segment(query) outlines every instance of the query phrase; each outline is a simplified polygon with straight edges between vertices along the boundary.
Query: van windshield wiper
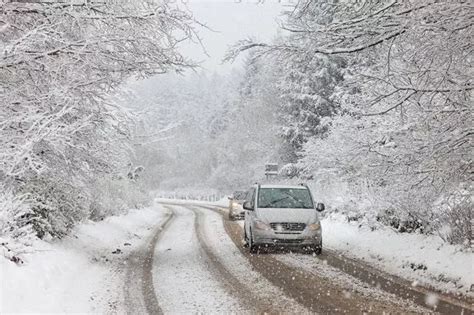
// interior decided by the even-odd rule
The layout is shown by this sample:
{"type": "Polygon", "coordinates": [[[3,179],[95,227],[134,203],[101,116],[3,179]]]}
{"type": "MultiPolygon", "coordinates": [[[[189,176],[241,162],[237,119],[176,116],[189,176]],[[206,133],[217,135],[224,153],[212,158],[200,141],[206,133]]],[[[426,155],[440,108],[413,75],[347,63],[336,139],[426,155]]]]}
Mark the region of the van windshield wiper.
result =
{"type": "Polygon", "coordinates": [[[298,203],[301,207],[301,208],[305,209],[310,208],[312,207],[307,207],[305,203],[301,200],[292,195],[288,194],[287,193],[288,197],[289,197],[294,201],[298,203]]]}
{"type": "Polygon", "coordinates": [[[261,207],[264,208],[268,208],[273,205],[279,202],[289,198],[289,196],[285,196],[285,197],[275,200],[274,200],[267,204],[261,207]]]}
{"type": "Polygon", "coordinates": [[[302,201],[289,194],[286,196],[276,200],[274,200],[261,207],[264,208],[268,208],[277,203],[284,200],[291,198],[294,202],[298,203],[300,207],[304,209],[309,209],[313,207],[309,207],[302,201]]]}

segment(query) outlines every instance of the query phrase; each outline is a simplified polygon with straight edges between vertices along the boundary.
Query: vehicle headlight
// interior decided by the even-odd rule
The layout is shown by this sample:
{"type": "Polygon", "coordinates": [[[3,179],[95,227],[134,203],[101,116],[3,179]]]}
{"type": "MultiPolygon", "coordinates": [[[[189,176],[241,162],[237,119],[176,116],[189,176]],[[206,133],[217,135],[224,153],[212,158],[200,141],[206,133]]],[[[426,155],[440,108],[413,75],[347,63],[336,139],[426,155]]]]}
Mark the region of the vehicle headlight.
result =
{"type": "Polygon", "coordinates": [[[261,221],[256,221],[255,223],[255,227],[256,229],[265,230],[271,230],[271,229],[270,225],[267,224],[261,221]]]}
{"type": "Polygon", "coordinates": [[[317,223],[309,224],[308,226],[309,230],[314,230],[312,231],[319,230],[321,229],[321,224],[319,222],[317,223]]]}

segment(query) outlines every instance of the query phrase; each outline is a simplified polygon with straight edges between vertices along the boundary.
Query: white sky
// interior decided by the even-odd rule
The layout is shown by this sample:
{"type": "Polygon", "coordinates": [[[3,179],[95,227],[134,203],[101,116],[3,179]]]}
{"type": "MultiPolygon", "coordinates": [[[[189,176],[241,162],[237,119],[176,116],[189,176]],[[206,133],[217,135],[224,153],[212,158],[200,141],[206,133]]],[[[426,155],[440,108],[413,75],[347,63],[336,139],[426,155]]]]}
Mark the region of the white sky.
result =
{"type": "MultiPolygon", "coordinates": [[[[204,23],[214,31],[213,32],[202,28],[199,32],[209,57],[204,54],[201,48],[197,45],[186,45],[183,50],[185,55],[199,61],[204,61],[201,65],[207,72],[228,72],[231,68],[239,65],[242,59],[241,58],[232,64],[220,64],[223,58],[229,45],[231,45],[237,41],[249,37],[254,37],[260,40],[270,40],[278,33],[277,19],[280,15],[285,5],[276,0],[207,0],[187,0],[187,6],[197,20],[204,23]]],[[[291,2],[291,0],[286,0],[285,3],[291,2]]]]}

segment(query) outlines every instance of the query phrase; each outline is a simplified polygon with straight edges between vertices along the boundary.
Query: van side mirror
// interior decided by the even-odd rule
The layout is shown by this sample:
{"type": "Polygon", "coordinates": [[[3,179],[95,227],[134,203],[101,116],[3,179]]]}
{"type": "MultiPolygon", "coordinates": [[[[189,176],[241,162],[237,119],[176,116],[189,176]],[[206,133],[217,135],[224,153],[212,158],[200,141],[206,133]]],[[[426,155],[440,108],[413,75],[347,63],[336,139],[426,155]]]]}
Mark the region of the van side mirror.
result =
{"type": "Polygon", "coordinates": [[[254,209],[251,205],[250,201],[245,201],[243,204],[243,209],[251,211],[255,210],[254,209]]]}
{"type": "Polygon", "coordinates": [[[321,212],[325,210],[325,206],[324,203],[317,203],[316,208],[317,211],[321,212]]]}

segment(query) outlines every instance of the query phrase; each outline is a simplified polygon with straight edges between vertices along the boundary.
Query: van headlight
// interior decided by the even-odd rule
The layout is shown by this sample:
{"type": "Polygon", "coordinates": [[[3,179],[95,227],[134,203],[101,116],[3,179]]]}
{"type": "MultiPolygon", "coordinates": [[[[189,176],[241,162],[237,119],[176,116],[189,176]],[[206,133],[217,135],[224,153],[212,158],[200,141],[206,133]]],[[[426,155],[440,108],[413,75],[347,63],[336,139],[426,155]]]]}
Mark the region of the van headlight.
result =
{"type": "Polygon", "coordinates": [[[318,221],[318,223],[309,224],[308,226],[309,230],[316,231],[316,230],[320,230],[321,229],[321,225],[318,221]]]}
{"type": "Polygon", "coordinates": [[[261,221],[255,221],[255,227],[256,229],[265,230],[271,230],[271,229],[270,225],[267,224],[261,221]]]}

